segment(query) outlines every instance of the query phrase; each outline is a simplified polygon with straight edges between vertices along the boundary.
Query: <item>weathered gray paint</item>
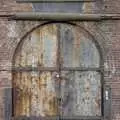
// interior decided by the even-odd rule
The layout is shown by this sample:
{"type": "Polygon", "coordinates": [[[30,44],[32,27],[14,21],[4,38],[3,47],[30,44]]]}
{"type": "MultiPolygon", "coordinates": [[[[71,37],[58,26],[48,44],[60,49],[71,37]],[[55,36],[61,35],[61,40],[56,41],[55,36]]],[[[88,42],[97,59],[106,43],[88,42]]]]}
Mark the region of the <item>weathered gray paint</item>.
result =
{"type": "Polygon", "coordinates": [[[120,20],[120,15],[118,14],[84,14],[74,13],[56,12],[50,13],[52,12],[45,12],[47,13],[43,12],[20,12],[9,16],[9,20],[30,20],[34,21],[38,20],[43,21],[47,20],[60,21],[94,21],[109,20],[120,20]]]}
{"type": "Polygon", "coordinates": [[[60,33],[61,47],[62,53],[61,51],[62,61],[63,67],[80,67],[87,68],[91,67],[92,68],[96,67],[96,68],[100,66],[99,63],[100,65],[100,56],[98,51],[95,45],[96,44],[93,44],[92,38],[91,38],[80,29],[76,27],[64,25],[61,25],[60,29],[60,33]]]}
{"type": "Polygon", "coordinates": [[[76,71],[72,72],[68,71],[62,71],[61,91],[62,103],[62,108],[61,112],[62,116],[101,116],[101,90],[100,75],[99,73],[91,71],[85,72],[80,72],[76,71]]]}
{"type": "Polygon", "coordinates": [[[57,55],[57,29],[56,25],[49,25],[37,30],[36,30],[29,35],[23,43],[23,45],[19,46],[20,51],[16,54],[16,58],[15,65],[17,67],[27,67],[25,66],[34,67],[56,67],[57,55]]]}

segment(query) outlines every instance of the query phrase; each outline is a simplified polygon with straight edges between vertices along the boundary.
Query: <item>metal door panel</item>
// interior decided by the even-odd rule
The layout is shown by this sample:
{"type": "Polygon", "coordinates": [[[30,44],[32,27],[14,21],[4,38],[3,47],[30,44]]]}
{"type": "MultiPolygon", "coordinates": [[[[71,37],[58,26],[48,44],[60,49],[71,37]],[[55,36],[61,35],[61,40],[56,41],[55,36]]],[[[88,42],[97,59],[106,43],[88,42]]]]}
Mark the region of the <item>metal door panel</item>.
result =
{"type": "Polygon", "coordinates": [[[14,73],[14,99],[15,103],[14,107],[15,111],[14,115],[18,117],[19,116],[25,116],[27,117],[32,116],[41,117],[54,116],[58,115],[58,111],[57,96],[58,87],[56,82],[55,79],[56,72],[36,72],[32,71],[34,72],[22,72],[14,73]]]}
{"type": "Polygon", "coordinates": [[[78,27],[74,27],[76,26],[62,24],[60,27],[60,33],[61,49],[61,53],[63,65],[63,67],[87,67],[85,68],[92,67],[96,67],[96,68],[100,66],[100,58],[99,53],[94,43],[93,42],[92,38],[90,36],[89,37],[87,32],[83,32],[83,30],[78,27]]]}
{"type": "Polygon", "coordinates": [[[52,119],[61,120],[65,119],[72,120],[77,120],[75,119],[82,120],[89,120],[87,119],[96,120],[101,119],[102,114],[101,112],[102,110],[101,105],[102,101],[101,96],[102,96],[101,89],[102,85],[101,84],[101,75],[99,71],[100,69],[100,56],[98,50],[92,40],[92,37],[89,36],[87,32],[76,26],[68,24],[61,24],[57,23],[55,24],[50,24],[37,29],[27,36],[27,38],[21,43],[15,56],[14,63],[13,83],[14,91],[14,115],[16,118],[25,117],[22,119],[43,120],[54,120],[52,119]]]}
{"type": "Polygon", "coordinates": [[[89,71],[85,72],[73,71],[62,71],[61,78],[61,112],[62,116],[72,116],[70,117],[77,116],[101,116],[101,89],[100,74],[97,72],[89,71]]]}
{"type": "Polygon", "coordinates": [[[53,3],[33,3],[33,11],[40,12],[53,12],[51,13],[56,12],[61,12],[72,13],[70,12],[74,13],[72,12],[77,13],[75,12],[79,13],[83,11],[82,8],[83,10],[83,3],[78,2],[74,2],[64,3],[66,2],[61,3],[57,3],[53,2],[55,3],[51,2],[53,3]]]}

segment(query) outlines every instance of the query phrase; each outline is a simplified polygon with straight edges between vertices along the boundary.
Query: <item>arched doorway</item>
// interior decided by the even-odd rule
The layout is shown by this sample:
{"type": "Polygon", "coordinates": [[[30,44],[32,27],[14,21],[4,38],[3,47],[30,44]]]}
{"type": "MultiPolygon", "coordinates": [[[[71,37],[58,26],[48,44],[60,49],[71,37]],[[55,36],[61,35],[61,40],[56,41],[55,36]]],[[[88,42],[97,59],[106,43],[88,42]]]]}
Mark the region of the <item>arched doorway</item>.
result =
{"type": "Polygon", "coordinates": [[[16,118],[21,117],[32,117],[44,120],[47,118],[50,119],[63,119],[61,120],[67,119],[67,120],[71,119],[75,120],[75,119],[79,120],[86,119],[86,120],[91,118],[96,120],[101,119],[102,113],[102,97],[101,66],[101,56],[96,44],[93,40],[92,36],[87,32],[81,28],[75,25],[60,23],[55,23],[53,24],[48,24],[40,27],[35,30],[28,35],[23,42],[19,45],[15,54],[14,61],[13,84],[13,101],[14,109],[13,113],[16,118]]]}

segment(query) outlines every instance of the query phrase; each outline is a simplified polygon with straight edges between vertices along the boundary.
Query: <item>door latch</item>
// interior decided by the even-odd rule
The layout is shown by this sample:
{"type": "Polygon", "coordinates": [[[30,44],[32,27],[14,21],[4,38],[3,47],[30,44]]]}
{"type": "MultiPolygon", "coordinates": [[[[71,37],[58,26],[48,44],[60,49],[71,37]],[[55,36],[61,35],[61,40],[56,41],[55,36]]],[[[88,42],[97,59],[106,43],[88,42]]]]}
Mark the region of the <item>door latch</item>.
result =
{"type": "Polygon", "coordinates": [[[108,100],[109,100],[109,93],[107,89],[105,92],[105,99],[108,100]]]}

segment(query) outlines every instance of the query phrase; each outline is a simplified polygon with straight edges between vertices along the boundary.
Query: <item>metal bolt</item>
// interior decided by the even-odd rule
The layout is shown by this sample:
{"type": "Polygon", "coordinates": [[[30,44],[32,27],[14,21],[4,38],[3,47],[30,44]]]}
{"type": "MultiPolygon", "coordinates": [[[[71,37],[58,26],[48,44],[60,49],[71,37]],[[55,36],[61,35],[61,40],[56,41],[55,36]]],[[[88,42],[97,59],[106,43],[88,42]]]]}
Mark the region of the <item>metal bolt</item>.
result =
{"type": "Polygon", "coordinates": [[[59,78],[60,76],[61,75],[57,74],[56,77],[59,78]]]}

